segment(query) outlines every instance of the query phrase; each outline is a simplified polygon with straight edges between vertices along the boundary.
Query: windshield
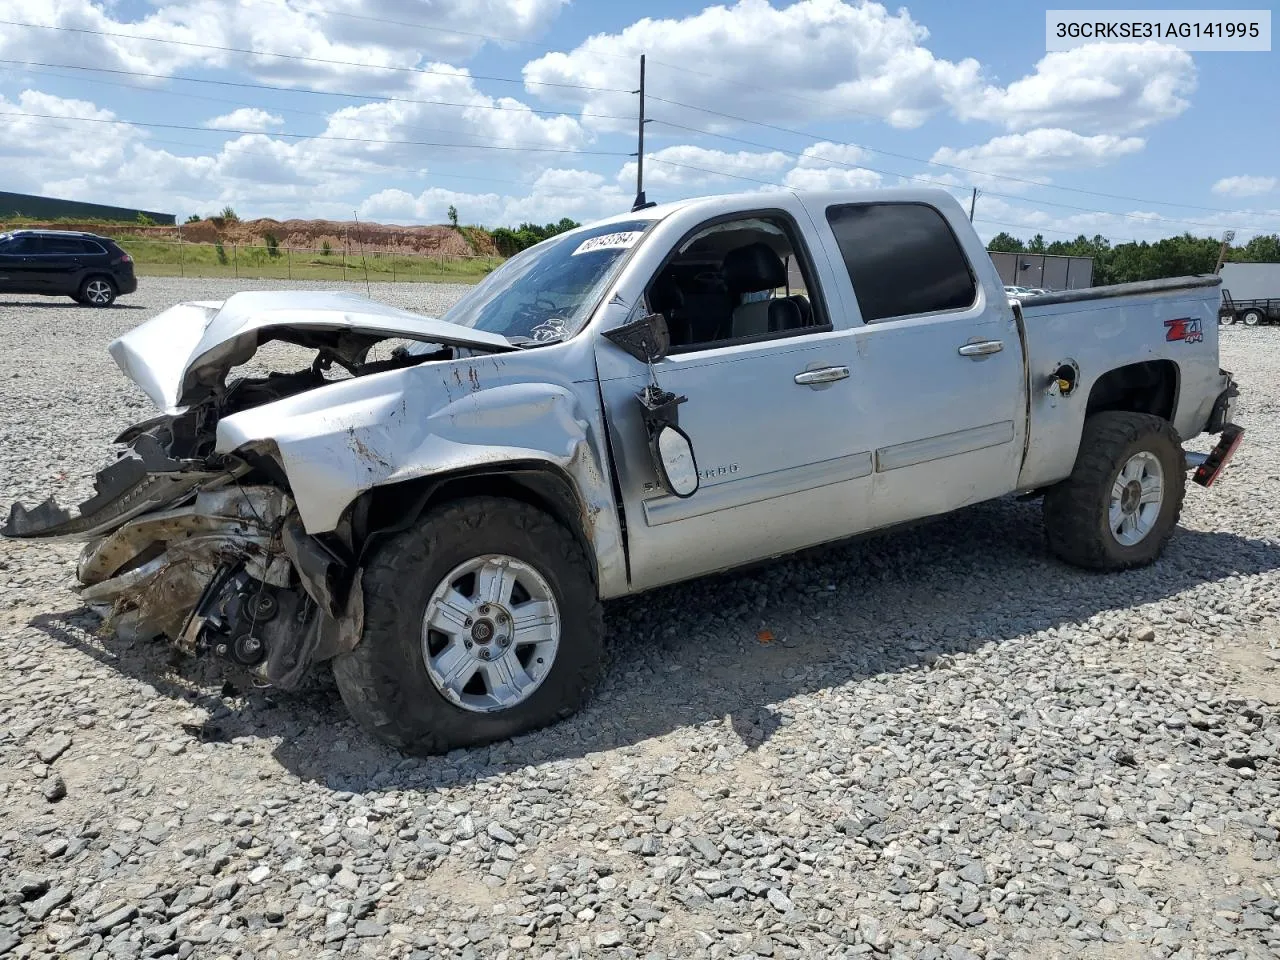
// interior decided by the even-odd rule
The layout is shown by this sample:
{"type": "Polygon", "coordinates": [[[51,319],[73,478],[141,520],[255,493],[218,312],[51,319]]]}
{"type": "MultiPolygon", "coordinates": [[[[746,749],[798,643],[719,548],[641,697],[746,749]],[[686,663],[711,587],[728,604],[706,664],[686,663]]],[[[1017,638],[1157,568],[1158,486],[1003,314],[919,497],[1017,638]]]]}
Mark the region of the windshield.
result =
{"type": "Polygon", "coordinates": [[[582,327],[628,251],[635,247],[654,222],[650,219],[611,223],[548,239],[514,256],[463,297],[441,318],[448,322],[517,339],[546,342],[568,338],[582,327]]]}

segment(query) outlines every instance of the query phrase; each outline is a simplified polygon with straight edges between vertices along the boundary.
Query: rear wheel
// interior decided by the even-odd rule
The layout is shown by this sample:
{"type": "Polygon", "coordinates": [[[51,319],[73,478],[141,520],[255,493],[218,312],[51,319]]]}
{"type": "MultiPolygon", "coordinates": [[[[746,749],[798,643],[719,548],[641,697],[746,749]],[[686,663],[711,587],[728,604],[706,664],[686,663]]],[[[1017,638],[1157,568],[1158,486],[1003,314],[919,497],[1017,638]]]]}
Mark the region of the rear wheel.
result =
{"type": "Polygon", "coordinates": [[[107,277],[95,276],[88,278],[84,281],[76,298],[78,302],[95,307],[108,307],[116,300],[117,292],[114,282],[107,277]]]}
{"type": "Polygon", "coordinates": [[[500,740],[553,723],[574,713],[588,697],[602,666],[602,611],[590,563],[579,541],[554,519],[525,503],[497,498],[476,498],[447,504],[427,514],[415,527],[390,539],[375,552],[364,574],[365,626],[360,644],[332,662],[337,685],[352,716],[369,732],[405,752],[426,755],[500,740]]]}
{"type": "Polygon", "coordinates": [[[1251,309],[1244,312],[1242,318],[1244,324],[1248,326],[1256,326],[1263,320],[1262,311],[1255,309],[1251,309]]]}
{"type": "Polygon", "coordinates": [[[1161,555],[1177,524],[1185,491],[1184,455],[1178,435],[1168,420],[1148,414],[1124,412],[1103,412],[1090,417],[1085,423],[1080,448],[1071,476],[1048,491],[1044,499],[1045,528],[1050,548],[1061,560],[1086,569],[1117,570],[1148,565],[1161,555]]]}

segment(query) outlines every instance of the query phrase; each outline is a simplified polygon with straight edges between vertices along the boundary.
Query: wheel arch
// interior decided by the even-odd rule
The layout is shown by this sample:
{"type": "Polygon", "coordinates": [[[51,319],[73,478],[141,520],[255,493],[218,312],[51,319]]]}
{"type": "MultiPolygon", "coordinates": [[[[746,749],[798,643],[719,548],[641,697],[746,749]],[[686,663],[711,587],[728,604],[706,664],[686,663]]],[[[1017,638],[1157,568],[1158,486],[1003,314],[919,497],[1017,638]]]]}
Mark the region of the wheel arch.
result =
{"type": "Polygon", "coordinates": [[[1109,370],[1094,381],[1086,405],[1085,418],[1104,411],[1143,413],[1151,414],[1171,422],[1175,419],[1179,396],[1181,373],[1177,363],[1163,358],[1129,364],[1109,370]]]}
{"type": "Polygon", "coordinates": [[[583,501],[571,476],[557,465],[545,461],[525,460],[492,465],[473,466],[442,474],[430,475],[375,487],[361,494],[348,509],[354,545],[362,556],[384,537],[412,525],[427,511],[446,503],[471,497],[492,496],[519,501],[543,511],[569,530],[587,555],[595,583],[600,586],[601,574],[595,536],[595,510],[583,501]]]}

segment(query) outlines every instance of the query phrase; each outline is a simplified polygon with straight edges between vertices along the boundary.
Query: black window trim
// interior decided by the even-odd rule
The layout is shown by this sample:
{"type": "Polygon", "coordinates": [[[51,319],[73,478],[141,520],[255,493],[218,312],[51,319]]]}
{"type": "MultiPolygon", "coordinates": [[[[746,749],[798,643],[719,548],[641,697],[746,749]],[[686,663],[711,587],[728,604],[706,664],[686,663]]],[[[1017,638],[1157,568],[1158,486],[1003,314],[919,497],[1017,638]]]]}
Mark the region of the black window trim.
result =
{"type": "Polygon", "coordinates": [[[933,204],[918,200],[868,200],[855,202],[829,204],[824,208],[823,217],[835,240],[841,263],[849,280],[859,312],[859,316],[864,326],[876,325],[927,316],[946,316],[972,310],[980,301],[983,286],[964,247],[946,215],[933,204]],[[916,206],[925,207],[937,215],[954,241],[964,263],[974,289],[974,296],[968,306],[895,315],[869,320],[862,316],[861,304],[857,299],[857,291],[830,219],[830,210],[871,206],[916,206]]]}
{"type": "Polygon", "coordinates": [[[648,302],[648,285],[680,255],[681,248],[698,233],[719,224],[740,220],[777,218],[783,221],[803,275],[807,273],[813,288],[808,290],[810,302],[814,309],[814,317],[824,321],[793,330],[712,341],[704,343],[671,346],[667,355],[681,355],[734,346],[754,344],[834,331],[834,327],[828,314],[814,262],[798,223],[791,213],[781,208],[769,207],[723,214],[702,221],[682,235],[646,282],[643,294],[646,310],[651,309],[648,302]]]}

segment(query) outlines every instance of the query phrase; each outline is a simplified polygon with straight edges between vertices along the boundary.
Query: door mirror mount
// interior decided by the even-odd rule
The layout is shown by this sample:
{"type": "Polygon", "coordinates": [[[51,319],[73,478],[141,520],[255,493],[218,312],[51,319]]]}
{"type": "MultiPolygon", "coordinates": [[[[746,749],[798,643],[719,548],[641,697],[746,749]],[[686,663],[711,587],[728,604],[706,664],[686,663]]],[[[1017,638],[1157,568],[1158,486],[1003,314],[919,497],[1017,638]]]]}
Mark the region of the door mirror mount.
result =
{"type": "Polygon", "coordinates": [[[604,336],[625,352],[644,363],[651,364],[666,357],[670,349],[670,334],[666,318],[660,313],[651,313],[620,326],[603,332],[604,336]]]}

